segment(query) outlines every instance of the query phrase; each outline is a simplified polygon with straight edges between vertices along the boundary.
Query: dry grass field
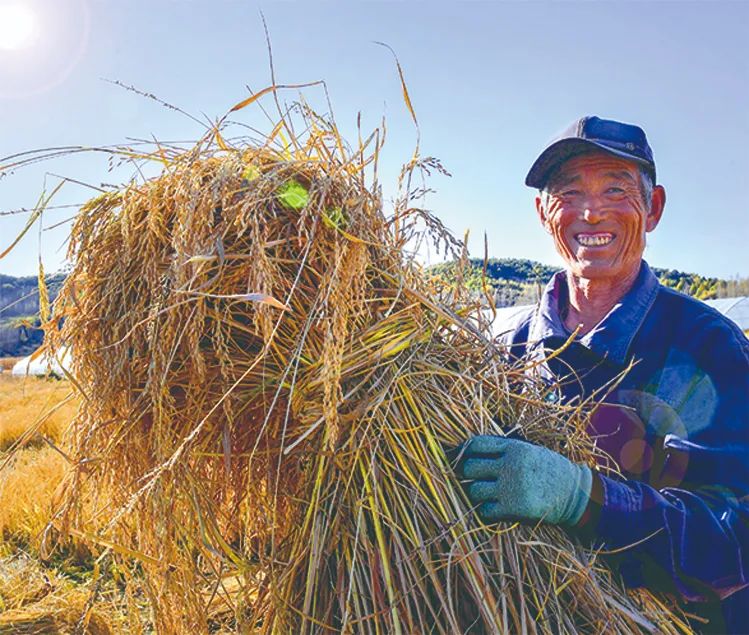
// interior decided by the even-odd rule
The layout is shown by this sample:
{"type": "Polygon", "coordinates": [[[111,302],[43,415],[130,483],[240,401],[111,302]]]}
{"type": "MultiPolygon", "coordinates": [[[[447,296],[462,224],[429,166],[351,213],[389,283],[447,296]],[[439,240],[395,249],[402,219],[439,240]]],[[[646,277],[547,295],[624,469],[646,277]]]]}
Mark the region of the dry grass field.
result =
{"type": "MultiPolygon", "coordinates": [[[[5,371],[0,377],[0,552],[6,555],[20,545],[35,551],[38,547],[38,538],[50,515],[52,497],[64,474],[65,460],[62,454],[51,446],[61,444],[64,431],[73,418],[77,405],[71,397],[68,382],[34,377],[14,377],[5,371]]],[[[3,368],[11,364],[7,360],[1,360],[3,368]]]]}
{"type": "Polygon", "coordinates": [[[39,559],[42,533],[51,518],[54,497],[65,473],[66,459],[55,447],[64,445],[63,435],[78,406],[70,397],[69,382],[35,377],[12,377],[8,371],[16,360],[6,358],[0,360],[4,372],[0,376],[0,633],[64,633],[81,632],[102,634],[129,630],[115,628],[118,612],[111,598],[106,603],[97,598],[96,605],[87,606],[91,597],[88,564],[67,555],[57,556],[45,563],[39,559]]]}
{"type": "MultiPolygon", "coordinates": [[[[20,439],[31,428],[39,424],[38,432],[54,442],[59,442],[65,429],[72,419],[78,404],[68,398],[71,393],[68,382],[34,377],[14,377],[4,372],[0,377],[0,451],[5,451],[20,439]]],[[[34,435],[25,444],[38,445],[43,443],[42,437],[34,435]]]]}
{"type": "Polygon", "coordinates": [[[0,371],[3,373],[10,372],[17,361],[18,361],[22,358],[14,357],[7,357],[5,358],[0,358],[0,371]]]}
{"type": "Polygon", "coordinates": [[[56,451],[49,447],[21,449],[14,458],[13,463],[0,473],[0,531],[3,539],[0,543],[0,554],[11,553],[20,544],[37,552],[41,534],[51,515],[53,496],[63,477],[65,468],[65,459],[56,451]]]}

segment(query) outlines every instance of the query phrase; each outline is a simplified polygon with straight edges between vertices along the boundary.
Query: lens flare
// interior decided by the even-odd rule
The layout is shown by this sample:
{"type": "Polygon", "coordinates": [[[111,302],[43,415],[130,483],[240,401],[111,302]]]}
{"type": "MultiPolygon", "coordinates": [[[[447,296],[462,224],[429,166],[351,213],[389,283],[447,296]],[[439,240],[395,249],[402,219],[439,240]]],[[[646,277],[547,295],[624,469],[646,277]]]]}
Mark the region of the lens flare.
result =
{"type": "Polygon", "coordinates": [[[5,50],[14,50],[23,48],[27,46],[32,42],[36,29],[36,21],[33,12],[26,6],[19,4],[0,4],[0,49],[5,50]]]}

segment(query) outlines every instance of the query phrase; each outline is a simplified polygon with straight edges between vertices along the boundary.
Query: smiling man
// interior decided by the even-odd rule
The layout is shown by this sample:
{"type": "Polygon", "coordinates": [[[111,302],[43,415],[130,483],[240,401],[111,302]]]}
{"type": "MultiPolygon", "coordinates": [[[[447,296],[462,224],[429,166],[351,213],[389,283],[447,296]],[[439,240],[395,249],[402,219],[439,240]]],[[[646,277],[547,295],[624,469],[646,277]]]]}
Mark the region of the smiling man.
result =
{"type": "Polygon", "coordinates": [[[644,130],[634,125],[586,116],[577,121],[543,151],[529,171],[526,184],[539,190],[535,208],[567,267],[552,278],[538,306],[517,317],[504,336],[513,357],[546,360],[538,367],[559,386],[561,400],[571,405],[598,394],[607,396],[590,417],[588,432],[618,473],[576,464],[547,449],[513,438],[478,436],[467,442],[457,469],[479,514],[487,523],[508,520],[556,523],[617,553],[615,562],[626,584],[672,593],[690,606],[696,632],[749,634],[749,342],[735,325],[704,304],[661,286],[643,259],[647,234],[657,228],[666,202],[664,187],[657,185],[655,163],[644,130]],[[561,348],[577,328],[576,340],[551,360],[548,353],[561,348]]]}

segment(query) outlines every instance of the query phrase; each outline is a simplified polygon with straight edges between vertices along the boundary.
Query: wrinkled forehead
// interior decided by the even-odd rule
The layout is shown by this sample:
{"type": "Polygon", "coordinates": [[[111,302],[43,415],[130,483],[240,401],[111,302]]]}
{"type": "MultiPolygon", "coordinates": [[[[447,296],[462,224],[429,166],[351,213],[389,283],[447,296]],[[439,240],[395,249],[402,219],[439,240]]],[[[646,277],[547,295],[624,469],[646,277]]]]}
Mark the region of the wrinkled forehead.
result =
{"type": "Polygon", "coordinates": [[[554,171],[548,179],[548,187],[554,187],[581,180],[587,177],[593,177],[597,178],[608,177],[638,183],[639,166],[636,162],[627,160],[604,152],[592,151],[572,157],[561,163],[554,171]]]}

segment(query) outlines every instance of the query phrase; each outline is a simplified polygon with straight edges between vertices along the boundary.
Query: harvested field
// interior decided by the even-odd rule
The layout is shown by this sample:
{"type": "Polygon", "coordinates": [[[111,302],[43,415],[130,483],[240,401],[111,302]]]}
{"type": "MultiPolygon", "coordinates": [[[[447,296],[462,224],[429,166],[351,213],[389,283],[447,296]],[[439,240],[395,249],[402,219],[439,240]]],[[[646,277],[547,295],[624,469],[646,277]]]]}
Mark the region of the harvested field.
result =
{"type": "Polygon", "coordinates": [[[41,533],[52,518],[54,493],[62,482],[66,465],[63,457],[56,451],[49,447],[25,449],[18,451],[13,459],[12,469],[5,470],[0,476],[0,531],[5,545],[10,546],[20,544],[33,546],[38,551],[41,533]]]}
{"type": "Polygon", "coordinates": [[[0,613],[0,632],[18,635],[65,635],[78,632],[90,635],[112,635],[116,633],[136,632],[127,630],[126,607],[122,606],[116,594],[109,590],[97,597],[90,591],[94,585],[73,581],[25,555],[0,558],[0,601],[3,609],[0,613]]]}
{"type": "Polygon", "coordinates": [[[20,357],[4,357],[0,359],[0,374],[5,373],[9,373],[12,369],[16,362],[20,360],[20,357]]]}
{"type": "MultiPolygon", "coordinates": [[[[104,591],[93,594],[96,565],[87,550],[76,549],[69,544],[51,560],[42,563],[39,551],[44,531],[52,519],[56,507],[55,498],[69,466],[62,453],[44,441],[41,435],[64,448],[63,433],[74,417],[78,402],[65,400],[72,394],[69,382],[30,377],[24,378],[0,375],[0,432],[2,440],[0,453],[0,633],[39,634],[84,632],[100,634],[138,632],[129,628],[122,594],[114,588],[111,575],[99,584],[104,591]]],[[[148,623],[144,618],[136,623],[148,623]]]]}
{"type": "Polygon", "coordinates": [[[0,374],[0,451],[6,450],[21,439],[22,444],[43,444],[42,434],[55,443],[60,441],[66,428],[73,420],[77,407],[77,398],[73,396],[72,386],[67,382],[34,377],[15,377],[8,374],[0,374]],[[28,434],[33,427],[35,433],[24,440],[20,438],[28,434]]]}

